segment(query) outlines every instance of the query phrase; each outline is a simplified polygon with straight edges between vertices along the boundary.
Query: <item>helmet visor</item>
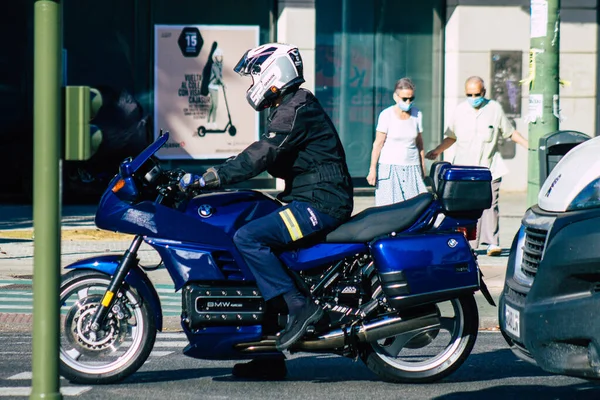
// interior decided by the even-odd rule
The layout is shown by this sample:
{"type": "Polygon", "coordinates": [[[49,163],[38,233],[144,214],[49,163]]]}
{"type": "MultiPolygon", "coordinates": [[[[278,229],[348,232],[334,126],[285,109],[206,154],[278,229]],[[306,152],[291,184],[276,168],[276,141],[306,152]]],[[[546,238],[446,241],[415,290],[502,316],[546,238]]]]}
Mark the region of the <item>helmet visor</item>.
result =
{"type": "Polygon", "coordinates": [[[249,73],[249,63],[248,54],[250,50],[249,50],[244,53],[244,54],[233,69],[234,71],[235,72],[241,75],[248,75],[249,73]]]}

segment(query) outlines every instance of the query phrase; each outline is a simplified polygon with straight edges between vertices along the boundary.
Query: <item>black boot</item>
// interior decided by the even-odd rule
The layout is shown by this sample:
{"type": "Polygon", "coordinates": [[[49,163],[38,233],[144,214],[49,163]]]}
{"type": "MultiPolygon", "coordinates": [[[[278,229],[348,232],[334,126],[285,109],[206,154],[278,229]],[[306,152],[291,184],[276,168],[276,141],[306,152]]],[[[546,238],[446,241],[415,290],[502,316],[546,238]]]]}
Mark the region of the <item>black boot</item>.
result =
{"type": "Polygon", "coordinates": [[[237,378],[268,380],[284,380],[287,374],[287,370],[284,357],[279,358],[258,358],[246,363],[241,363],[235,364],[232,371],[232,375],[237,378]]]}
{"type": "Polygon", "coordinates": [[[324,313],[323,309],[312,301],[308,299],[303,306],[298,310],[290,314],[288,318],[288,322],[285,328],[277,338],[276,348],[280,351],[284,350],[288,348],[303,336],[310,325],[315,323],[323,317],[324,313]]]}

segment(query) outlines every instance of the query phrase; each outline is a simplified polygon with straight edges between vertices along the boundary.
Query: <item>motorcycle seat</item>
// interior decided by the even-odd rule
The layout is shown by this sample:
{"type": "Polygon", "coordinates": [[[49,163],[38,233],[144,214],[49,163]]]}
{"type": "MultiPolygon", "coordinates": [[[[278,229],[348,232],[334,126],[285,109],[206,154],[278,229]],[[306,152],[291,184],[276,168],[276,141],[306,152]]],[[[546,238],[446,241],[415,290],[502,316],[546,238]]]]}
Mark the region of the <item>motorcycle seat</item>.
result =
{"type": "Polygon", "coordinates": [[[424,193],[405,201],[391,205],[368,208],[357,214],[326,236],[325,242],[330,243],[362,243],[367,242],[379,236],[394,232],[398,233],[410,227],[421,215],[432,202],[434,197],[431,193],[424,193]]]}

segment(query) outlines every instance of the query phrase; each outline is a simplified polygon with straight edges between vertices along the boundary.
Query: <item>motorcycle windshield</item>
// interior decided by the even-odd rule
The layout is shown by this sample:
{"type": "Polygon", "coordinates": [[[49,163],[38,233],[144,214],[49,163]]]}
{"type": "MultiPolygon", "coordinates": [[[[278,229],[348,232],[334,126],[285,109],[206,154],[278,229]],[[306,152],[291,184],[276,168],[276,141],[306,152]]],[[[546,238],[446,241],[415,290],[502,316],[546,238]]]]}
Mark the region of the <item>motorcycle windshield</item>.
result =
{"type": "Polygon", "coordinates": [[[166,143],[169,137],[169,132],[165,132],[160,136],[150,145],[144,150],[132,161],[130,165],[130,169],[132,173],[138,169],[154,154],[166,143]]]}

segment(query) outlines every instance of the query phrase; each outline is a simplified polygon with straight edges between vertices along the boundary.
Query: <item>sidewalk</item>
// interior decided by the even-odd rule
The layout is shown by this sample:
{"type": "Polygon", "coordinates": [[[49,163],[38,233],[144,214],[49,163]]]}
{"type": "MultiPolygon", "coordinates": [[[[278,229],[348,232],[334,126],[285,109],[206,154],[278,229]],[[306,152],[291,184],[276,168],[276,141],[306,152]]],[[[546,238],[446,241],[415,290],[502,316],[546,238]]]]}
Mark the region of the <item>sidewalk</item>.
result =
{"type": "MultiPolygon", "coordinates": [[[[79,259],[107,253],[122,253],[129,247],[132,236],[97,230],[94,223],[95,204],[82,206],[64,206],[62,212],[62,221],[61,266],[63,267],[79,259]]],[[[33,243],[32,236],[33,230],[32,207],[25,205],[0,205],[0,280],[31,279],[33,272],[33,243]]],[[[503,251],[500,257],[489,257],[484,254],[478,257],[480,267],[484,275],[484,279],[493,297],[498,299],[504,284],[505,269],[508,257],[508,251],[514,235],[519,228],[521,217],[525,211],[526,192],[500,192],[500,240],[503,251]]],[[[477,297],[480,315],[480,328],[485,329],[493,329],[497,327],[497,308],[489,306],[478,292],[477,297]]],[[[147,244],[143,244],[139,252],[141,265],[156,266],[160,261],[158,254],[147,244]]],[[[173,285],[166,269],[162,269],[148,273],[153,283],[161,285],[173,285]]],[[[374,196],[355,196],[355,214],[374,205],[374,196]]],[[[178,329],[180,325],[176,318],[167,318],[167,328],[178,329]]],[[[0,329],[3,322],[0,317],[0,329]]]]}

